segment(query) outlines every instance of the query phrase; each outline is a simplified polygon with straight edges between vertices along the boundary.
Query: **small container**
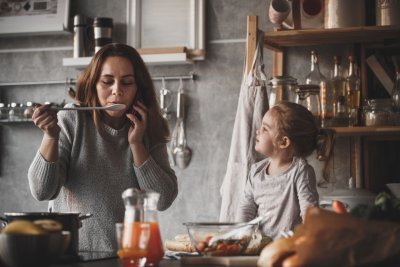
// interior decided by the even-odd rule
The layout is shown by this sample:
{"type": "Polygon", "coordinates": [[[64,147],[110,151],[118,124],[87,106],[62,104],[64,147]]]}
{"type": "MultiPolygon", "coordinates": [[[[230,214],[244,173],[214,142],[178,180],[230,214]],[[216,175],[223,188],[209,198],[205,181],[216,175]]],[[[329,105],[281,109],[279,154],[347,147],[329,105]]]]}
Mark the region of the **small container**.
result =
{"type": "Polygon", "coordinates": [[[0,119],[3,120],[4,120],[8,118],[8,110],[5,103],[0,103],[0,119]]]}
{"type": "Polygon", "coordinates": [[[15,121],[19,119],[18,114],[18,104],[14,102],[12,102],[9,106],[8,119],[11,121],[15,121]]]}
{"type": "Polygon", "coordinates": [[[364,101],[363,114],[363,120],[365,126],[378,126],[391,125],[393,124],[392,119],[393,115],[392,104],[391,99],[367,99],[364,101]]]}
{"type": "Polygon", "coordinates": [[[306,85],[300,85],[296,88],[297,98],[296,103],[302,105],[308,109],[314,116],[316,122],[318,126],[322,126],[323,127],[321,120],[321,114],[320,93],[320,85],[308,84],[306,85]]]}
{"type": "Polygon", "coordinates": [[[31,119],[34,112],[34,104],[31,102],[27,102],[26,105],[26,107],[23,113],[23,117],[26,119],[31,119]]]}

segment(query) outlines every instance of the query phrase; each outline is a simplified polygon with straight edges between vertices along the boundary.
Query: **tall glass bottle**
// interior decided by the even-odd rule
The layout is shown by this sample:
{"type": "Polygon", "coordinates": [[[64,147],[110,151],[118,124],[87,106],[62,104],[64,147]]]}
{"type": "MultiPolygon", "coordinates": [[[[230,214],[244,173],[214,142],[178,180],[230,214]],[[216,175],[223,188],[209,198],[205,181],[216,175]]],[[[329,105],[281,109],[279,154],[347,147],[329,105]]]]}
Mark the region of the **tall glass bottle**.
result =
{"type": "Polygon", "coordinates": [[[393,110],[396,112],[400,112],[400,70],[397,70],[396,73],[396,77],[394,85],[392,92],[392,102],[393,110]]]}
{"type": "Polygon", "coordinates": [[[348,108],[349,126],[353,126],[358,125],[359,121],[358,121],[360,105],[360,79],[358,74],[358,70],[353,56],[348,56],[348,63],[349,65],[348,70],[348,74],[346,78],[346,89],[348,108]]]}
{"type": "Polygon", "coordinates": [[[156,192],[148,191],[144,200],[144,221],[150,223],[150,238],[148,247],[149,247],[146,258],[146,266],[158,266],[159,262],[163,259],[164,255],[164,250],[158,220],[157,209],[157,205],[159,200],[160,194],[156,192]]]}
{"type": "Polygon", "coordinates": [[[313,85],[318,85],[320,89],[319,95],[320,99],[321,107],[321,115],[320,113],[321,121],[321,127],[329,126],[329,123],[332,117],[332,110],[329,111],[328,104],[329,99],[332,99],[328,91],[326,77],[320,72],[317,55],[315,51],[311,51],[311,69],[310,73],[306,77],[306,84],[313,85]]]}
{"type": "Polygon", "coordinates": [[[330,81],[329,83],[332,94],[333,100],[332,102],[333,116],[332,126],[347,126],[348,124],[346,92],[346,81],[343,75],[341,67],[340,56],[334,56],[333,59],[334,65],[330,81]]]}

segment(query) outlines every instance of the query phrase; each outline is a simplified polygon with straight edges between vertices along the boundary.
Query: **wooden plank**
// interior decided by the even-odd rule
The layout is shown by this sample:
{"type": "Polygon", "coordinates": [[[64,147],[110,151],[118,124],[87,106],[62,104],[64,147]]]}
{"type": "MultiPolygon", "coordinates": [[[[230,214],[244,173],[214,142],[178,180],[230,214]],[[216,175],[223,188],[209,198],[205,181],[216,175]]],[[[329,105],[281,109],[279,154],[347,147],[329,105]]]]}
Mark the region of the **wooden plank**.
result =
{"type": "Polygon", "coordinates": [[[256,50],[257,42],[258,19],[258,16],[248,16],[247,19],[247,30],[246,51],[246,74],[248,74],[252,67],[252,65],[254,58],[254,54],[256,50]]]}
{"type": "Polygon", "coordinates": [[[159,54],[182,53],[186,53],[186,47],[165,47],[161,48],[145,48],[137,49],[137,50],[141,55],[152,54],[159,54]]]}
{"type": "Polygon", "coordinates": [[[334,29],[318,29],[296,30],[282,30],[274,32],[266,32],[264,40],[265,46],[274,47],[277,49],[282,49],[283,47],[304,46],[343,43],[374,43],[385,42],[389,40],[396,40],[400,39],[400,26],[365,26],[363,27],[333,28],[334,29]]]}
{"type": "Polygon", "coordinates": [[[274,51],[273,54],[273,64],[272,75],[275,76],[282,76],[283,74],[283,59],[283,52],[274,51]]]}
{"type": "Polygon", "coordinates": [[[329,128],[335,131],[335,136],[341,137],[342,136],[384,136],[395,135],[400,134],[400,127],[398,126],[362,126],[358,127],[335,127],[329,128]]]}

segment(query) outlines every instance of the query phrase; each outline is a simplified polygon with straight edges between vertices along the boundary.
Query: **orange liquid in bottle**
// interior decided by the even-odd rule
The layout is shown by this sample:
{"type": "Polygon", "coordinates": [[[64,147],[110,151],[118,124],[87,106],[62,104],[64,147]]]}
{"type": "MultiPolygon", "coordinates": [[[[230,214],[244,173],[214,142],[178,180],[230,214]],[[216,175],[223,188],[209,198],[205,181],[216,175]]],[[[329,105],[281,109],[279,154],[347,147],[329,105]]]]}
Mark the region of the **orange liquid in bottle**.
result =
{"type": "Polygon", "coordinates": [[[158,222],[149,222],[150,226],[150,238],[149,242],[147,255],[146,266],[157,266],[159,263],[163,258],[164,254],[164,250],[161,238],[161,236],[158,222]]]}
{"type": "Polygon", "coordinates": [[[143,262],[147,254],[147,247],[145,242],[146,236],[148,236],[148,229],[143,228],[143,223],[139,222],[135,222],[131,223],[124,223],[124,230],[122,238],[122,249],[118,250],[118,255],[122,262],[124,267],[134,267],[143,266],[143,262]]]}

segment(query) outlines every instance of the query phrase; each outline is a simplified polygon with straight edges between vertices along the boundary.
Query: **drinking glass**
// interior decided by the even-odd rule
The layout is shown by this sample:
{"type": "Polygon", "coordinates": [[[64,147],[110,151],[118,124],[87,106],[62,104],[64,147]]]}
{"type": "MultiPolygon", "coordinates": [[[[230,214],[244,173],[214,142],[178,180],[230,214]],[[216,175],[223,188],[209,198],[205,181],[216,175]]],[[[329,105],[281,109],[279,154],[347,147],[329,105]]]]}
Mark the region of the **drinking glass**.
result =
{"type": "Polygon", "coordinates": [[[124,267],[141,267],[145,266],[146,262],[146,256],[148,251],[148,247],[150,236],[150,224],[142,222],[134,222],[130,223],[116,223],[115,227],[116,233],[116,238],[118,246],[118,251],[117,253],[124,267]]]}

